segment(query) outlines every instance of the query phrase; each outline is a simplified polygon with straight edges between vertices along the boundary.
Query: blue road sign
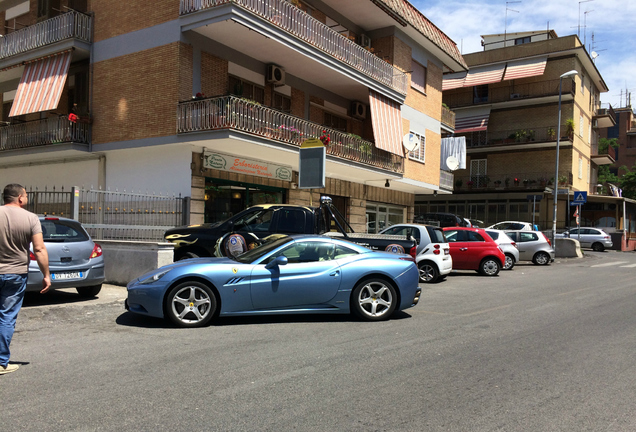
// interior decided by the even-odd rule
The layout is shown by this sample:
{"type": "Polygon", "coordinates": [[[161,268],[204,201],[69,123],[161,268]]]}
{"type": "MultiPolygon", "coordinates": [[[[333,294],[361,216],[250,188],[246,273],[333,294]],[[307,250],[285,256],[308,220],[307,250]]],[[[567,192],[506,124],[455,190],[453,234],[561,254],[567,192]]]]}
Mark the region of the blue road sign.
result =
{"type": "Polygon", "coordinates": [[[574,193],[574,197],[571,203],[578,204],[583,204],[587,202],[587,192],[581,191],[577,191],[575,192],[574,193]]]}

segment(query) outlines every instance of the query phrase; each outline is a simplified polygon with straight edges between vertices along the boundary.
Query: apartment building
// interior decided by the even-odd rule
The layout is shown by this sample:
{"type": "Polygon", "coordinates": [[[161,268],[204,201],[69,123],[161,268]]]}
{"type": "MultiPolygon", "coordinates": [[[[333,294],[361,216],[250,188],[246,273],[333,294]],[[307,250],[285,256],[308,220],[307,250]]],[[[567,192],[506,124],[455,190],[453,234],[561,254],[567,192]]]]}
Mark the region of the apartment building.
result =
{"type": "Polygon", "coordinates": [[[607,152],[615,158],[615,163],[611,165],[610,171],[617,175],[623,175],[625,172],[620,168],[624,166],[631,170],[636,164],[636,122],[633,109],[630,104],[625,107],[617,108],[607,107],[608,112],[615,120],[615,125],[605,130],[601,131],[601,138],[617,139],[618,148],[609,148],[607,152]]]}
{"type": "Polygon", "coordinates": [[[417,196],[416,201],[416,214],[432,211],[445,211],[484,221],[486,225],[505,220],[533,221],[544,229],[551,229],[553,213],[553,189],[560,189],[557,227],[561,229],[568,225],[570,212],[567,199],[576,191],[596,192],[598,166],[614,162],[608,154],[599,155],[597,143],[600,131],[615,124],[607,110],[600,110],[600,94],[609,91],[592,59],[576,35],[559,37],[551,30],[482,36],[483,51],[463,55],[470,68],[468,73],[449,73],[444,76],[443,100],[456,114],[455,135],[466,138],[466,169],[456,170],[453,196],[417,196]],[[559,138],[559,174],[555,180],[557,138],[559,138]],[[563,74],[575,70],[578,74],[560,79],[563,74]],[[558,128],[560,93],[561,97],[561,124],[558,128]]]}
{"type": "Polygon", "coordinates": [[[374,232],[389,224],[413,219],[415,194],[451,193],[453,181],[440,168],[441,132],[454,130],[452,113],[442,108],[442,73],[469,70],[455,43],[406,0],[291,0],[162,0],[156,1],[0,0],[0,14],[6,26],[0,44],[0,90],[4,100],[0,150],[1,180],[34,186],[71,185],[109,189],[175,193],[191,197],[190,223],[216,222],[256,203],[317,204],[321,195],[328,194],[356,230],[374,232]],[[299,189],[299,149],[304,140],[318,138],[326,145],[325,188],[299,189]]]}

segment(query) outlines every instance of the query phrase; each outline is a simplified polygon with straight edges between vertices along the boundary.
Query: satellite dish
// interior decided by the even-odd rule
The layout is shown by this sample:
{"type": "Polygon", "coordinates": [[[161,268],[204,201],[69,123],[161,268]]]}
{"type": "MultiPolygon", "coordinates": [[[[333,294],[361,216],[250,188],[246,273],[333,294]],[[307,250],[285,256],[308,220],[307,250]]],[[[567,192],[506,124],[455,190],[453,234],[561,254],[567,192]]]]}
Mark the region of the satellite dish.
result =
{"type": "Polygon", "coordinates": [[[592,59],[596,59],[598,57],[598,53],[594,51],[592,51],[590,55],[592,59]]]}
{"type": "Polygon", "coordinates": [[[459,162],[457,158],[453,156],[449,156],[446,160],[446,164],[450,171],[453,171],[459,168],[459,162]]]}
{"type": "Polygon", "coordinates": [[[414,151],[419,148],[420,143],[416,135],[411,133],[407,134],[405,134],[403,138],[403,145],[407,151],[414,151]]]}

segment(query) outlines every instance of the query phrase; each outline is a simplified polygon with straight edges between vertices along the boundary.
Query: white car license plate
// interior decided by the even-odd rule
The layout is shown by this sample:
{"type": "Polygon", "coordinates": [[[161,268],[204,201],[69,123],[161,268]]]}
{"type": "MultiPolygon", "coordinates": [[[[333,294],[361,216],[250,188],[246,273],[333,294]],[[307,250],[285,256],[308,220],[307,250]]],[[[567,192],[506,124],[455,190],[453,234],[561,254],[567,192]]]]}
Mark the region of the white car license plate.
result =
{"type": "Polygon", "coordinates": [[[53,281],[54,280],[78,279],[83,277],[83,273],[81,272],[63,272],[61,273],[53,273],[51,276],[53,281]]]}

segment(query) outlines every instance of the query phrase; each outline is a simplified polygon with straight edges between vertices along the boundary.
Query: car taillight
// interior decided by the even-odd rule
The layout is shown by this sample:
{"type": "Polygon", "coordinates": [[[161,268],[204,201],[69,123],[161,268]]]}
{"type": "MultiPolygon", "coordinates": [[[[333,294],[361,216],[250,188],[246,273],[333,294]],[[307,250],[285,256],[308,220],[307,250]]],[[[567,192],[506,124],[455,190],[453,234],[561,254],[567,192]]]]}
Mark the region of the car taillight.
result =
{"type": "Polygon", "coordinates": [[[100,245],[96,243],[95,244],[93,250],[90,256],[91,259],[94,258],[98,257],[102,255],[102,249],[100,245]]]}
{"type": "Polygon", "coordinates": [[[410,256],[403,256],[398,259],[409,261],[414,263],[416,262],[414,257],[410,256]]]}
{"type": "Polygon", "coordinates": [[[552,246],[551,243],[550,239],[543,233],[541,233],[546,240],[549,245],[552,246]]]}
{"type": "Polygon", "coordinates": [[[29,257],[31,261],[36,261],[37,259],[35,255],[31,252],[29,252],[29,257]]]}
{"type": "Polygon", "coordinates": [[[516,243],[517,242],[512,242],[512,244],[511,242],[512,246],[516,247],[517,249],[518,247],[516,243]]]}
{"type": "Polygon", "coordinates": [[[604,239],[609,240],[610,238],[610,236],[604,236],[604,239]]]}
{"type": "Polygon", "coordinates": [[[45,217],[45,220],[55,221],[59,220],[59,218],[53,217],[45,217]]]}
{"type": "Polygon", "coordinates": [[[417,254],[417,246],[414,246],[410,249],[409,254],[409,255],[413,258],[414,262],[417,254]]]}
{"type": "Polygon", "coordinates": [[[432,252],[436,255],[439,255],[441,253],[440,246],[439,244],[435,244],[434,247],[434,251],[432,252]]]}

